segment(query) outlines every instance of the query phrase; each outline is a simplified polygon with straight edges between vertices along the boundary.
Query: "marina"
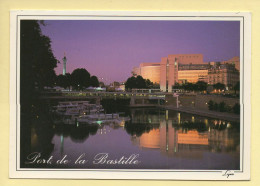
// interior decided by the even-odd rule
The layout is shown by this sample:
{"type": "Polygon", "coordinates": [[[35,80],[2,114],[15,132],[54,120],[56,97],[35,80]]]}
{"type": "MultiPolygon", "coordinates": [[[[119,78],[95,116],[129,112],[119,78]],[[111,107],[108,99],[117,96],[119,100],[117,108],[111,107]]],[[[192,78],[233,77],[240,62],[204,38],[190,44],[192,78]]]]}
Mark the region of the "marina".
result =
{"type": "Polygon", "coordinates": [[[120,113],[115,113],[108,114],[104,113],[104,110],[100,104],[90,104],[89,101],[67,101],[65,102],[61,102],[56,106],[54,106],[52,111],[58,115],[57,119],[55,121],[56,124],[68,124],[73,125],[73,124],[77,125],[84,124],[92,125],[97,124],[99,125],[103,123],[115,123],[119,124],[123,122],[127,121],[131,118],[127,117],[120,116],[120,113]]]}

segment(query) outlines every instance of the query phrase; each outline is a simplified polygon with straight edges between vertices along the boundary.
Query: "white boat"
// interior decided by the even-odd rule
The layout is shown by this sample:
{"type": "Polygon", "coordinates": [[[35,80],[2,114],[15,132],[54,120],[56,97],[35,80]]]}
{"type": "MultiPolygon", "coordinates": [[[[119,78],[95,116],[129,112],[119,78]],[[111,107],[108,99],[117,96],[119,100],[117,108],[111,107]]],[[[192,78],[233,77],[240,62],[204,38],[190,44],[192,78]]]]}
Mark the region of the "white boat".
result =
{"type": "Polygon", "coordinates": [[[119,124],[126,121],[130,120],[130,118],[128,117],[123,117],[119,116],[119,113],[105,114],[102,105],[92,104],[91,104],[87,101],[73,101],[69,102],[61,102],[55,107],[54,108],[57,114],[59,114],[62,118],[58,121],[65,124],[76,124],[78,125],[79,123],[84,124],[97,124],[99,125],[107,123],[112,123],[119,124]]]}

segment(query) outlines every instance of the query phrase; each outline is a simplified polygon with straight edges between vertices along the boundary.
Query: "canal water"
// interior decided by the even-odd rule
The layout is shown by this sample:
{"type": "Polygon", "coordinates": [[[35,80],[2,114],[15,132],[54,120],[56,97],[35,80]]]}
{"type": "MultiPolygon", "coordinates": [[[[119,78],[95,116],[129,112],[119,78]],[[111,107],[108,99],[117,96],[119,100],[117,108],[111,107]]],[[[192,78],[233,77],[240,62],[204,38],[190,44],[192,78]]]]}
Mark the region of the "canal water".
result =
{"type": "Polygon", "coordinates": [[[27,163],[22,166],[29,167],[53,168],[112,169],[173,169],[196,170],[236,170],[240,169],[240,136],[239,123],[204,117],[194,115],[170,110],[140,108],[138,109],[124,109],[125,115],[130,117],[130,121],[123,121],[119,124],[103,124],[91,126],[83,125],[50,125],[50,127],[42,127],[42,124],[34,125],[31,129],[31,152],[39,155],[33,154],[27,159],[27,163]],[[49,159],[49,164],[43,161],[49,159]]]}

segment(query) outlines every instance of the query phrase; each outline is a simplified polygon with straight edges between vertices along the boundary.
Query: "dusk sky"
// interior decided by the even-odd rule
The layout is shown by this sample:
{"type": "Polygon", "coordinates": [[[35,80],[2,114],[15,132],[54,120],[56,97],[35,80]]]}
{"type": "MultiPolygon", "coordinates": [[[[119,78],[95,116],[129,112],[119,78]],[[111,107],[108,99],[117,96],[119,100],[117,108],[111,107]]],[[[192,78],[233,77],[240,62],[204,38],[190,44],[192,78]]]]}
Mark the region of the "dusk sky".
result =
{"type": "Polygon", "coordinates": [[[57,74],[62,74],[62,60],[65,51],[67,58],[67,72],[71,73],[75,68],[84,68],[88,70],[91,75],[95,75],[99,78],[105,78],[104,82],[109,83],[115,81],[124,81],[131,76],[131,72],[133,68],[143,62],[161,62],[161,57],[165,57],[171,54],[203,54],[204,58],[204,62],[227,60],[240,54],[240,21],[118,21],[84,20],[76,21],[77,20],[66,21],[50,20],[45,22],[46,26],[41,26],[43,34],[49,36],[52,42],[52,47],[55,57],[61,62],[56,69],[57,74]]]}

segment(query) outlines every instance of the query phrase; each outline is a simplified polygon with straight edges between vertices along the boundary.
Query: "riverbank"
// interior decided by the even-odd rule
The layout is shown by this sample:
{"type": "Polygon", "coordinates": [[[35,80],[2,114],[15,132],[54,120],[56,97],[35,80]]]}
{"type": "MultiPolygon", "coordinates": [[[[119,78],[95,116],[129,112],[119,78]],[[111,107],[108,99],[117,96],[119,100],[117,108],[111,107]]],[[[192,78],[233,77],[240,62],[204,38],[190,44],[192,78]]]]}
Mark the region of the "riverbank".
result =
{"type": "Polygon", "coordinates": [[[233,121],[235,122],[239,122],[240,120],[240,115],[234,114],[232,113],[220,112],[205,110],[198,110],[190,108],[184,107],[182,107],[178,108],[174,106],[160,106],[160,108],[168,109],[170,110],[174,110],[187,113],[203,116],[214,118],[216,118],[220,119],[233,121]]]}

